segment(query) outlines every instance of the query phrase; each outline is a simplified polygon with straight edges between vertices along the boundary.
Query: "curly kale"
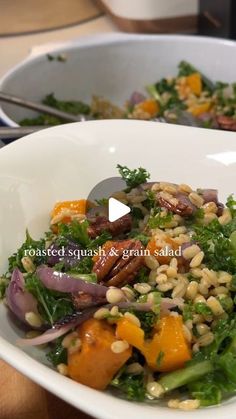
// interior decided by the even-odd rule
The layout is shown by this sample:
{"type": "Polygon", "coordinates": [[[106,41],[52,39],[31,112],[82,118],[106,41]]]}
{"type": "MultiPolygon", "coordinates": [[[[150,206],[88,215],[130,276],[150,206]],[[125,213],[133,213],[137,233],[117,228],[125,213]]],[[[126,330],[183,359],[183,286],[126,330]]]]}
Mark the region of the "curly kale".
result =
{"type": "Polygon", "coordinates": [[[127,186],[127,191],[131,190],[131,189],[136,187],[141,184],[147,182],[147,181],[150,177],[150,173],[145,169],[141,167],[137,169],[132,170],[130,169],[126,166],[122,166],[118,164],[117,167],[120,174],[122,178],[125,182],[127,186]]]}

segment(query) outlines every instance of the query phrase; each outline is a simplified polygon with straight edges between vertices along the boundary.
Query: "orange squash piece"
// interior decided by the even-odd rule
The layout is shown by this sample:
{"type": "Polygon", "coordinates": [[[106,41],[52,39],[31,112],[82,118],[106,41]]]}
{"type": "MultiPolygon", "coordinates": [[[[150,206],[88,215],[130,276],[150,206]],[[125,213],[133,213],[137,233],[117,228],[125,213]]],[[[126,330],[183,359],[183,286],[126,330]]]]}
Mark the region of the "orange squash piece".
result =
{"type": "Polygon", "coordinates": [[[186,362],[191,359],[191,351],[183,332],[183,322],[181,316],[164,316],[158,324],[159,331],[154,336],[150,344],[147,344],[143,352],[148,364],[153,370],[163,372],[171,371],[183,367],[186,362]],[[158,356],[163,353],[163,357],[157,363],[158,356]]]}
{"type": "Polygon", "coordinates": [[[85,214],[86,210],[86,208],[87,200],[83,199],[79,200],[69,201],[64,201],[56,203],[52,211],[51,216],[53,218],[58,215],[64,210],[70,210],[75,212],[76,213],[81,214],[85,214]]]}
{"type": "Polygon", "coordinates": [[[200,104],[196,104],[196,105],[189,108],[188,107],[188,112],[189,112],[194,116],[198,116],[204,113],[209,111],[210,110],[212,105],[211,102],[207,102],[200,104]]]}
{"type": "Polygon", "coordinates": [[[143,349],[144,345],[144,331],[139,327],[124,317],[118,321],[117,324],[117,328],[116,330],[117,336],[128,342],[128,343],[141,351],[143,349]]]}
{"type": "Polygon", "coordinates": [[[202,91],[202,82],[201,75],[197,72],[186,77],[187,84],[191,90],[196,96],[200,96],[200,95],[202,91]]]}
{"type": "Polygon", "coordinates": [[[160,106],[156,100],[152,99],[146,99],[146,100],[138,104],[137,107],[147,113],[152,117],[156,116],[159,112],[160,110],[160,106]]]}
{"type": "Polygon", "coordinates": [[[153,370],[163,372],[175,370],[182,367],[187,361],[191,359],[191,351],[183,332],[183,322],[181,316],[174,317],[172,316],[165,316],[157,323],[158,327],[158,331],[156,332],[151,340],[145,342],[143,330],[126,319],[119,320],[117,324],[117,336],[122,339],[124,339],[131,345],[139,349],[144,356],[149,367],[153,370]]]}
{"type": "Polygon", "coordinates": [[[98,390],[104,390],[108,385],[114,376],[130,357],[132,354],[132,349],[131,347],[120,353],[114,353],[111,349],[111,344],[117,340],[115,334],[113,327],[103,320],[89,319],[80,326],[78,330],[82,344],[80,350],[74,353],[68,354],[68,374],[73,380],[98,390]]]}

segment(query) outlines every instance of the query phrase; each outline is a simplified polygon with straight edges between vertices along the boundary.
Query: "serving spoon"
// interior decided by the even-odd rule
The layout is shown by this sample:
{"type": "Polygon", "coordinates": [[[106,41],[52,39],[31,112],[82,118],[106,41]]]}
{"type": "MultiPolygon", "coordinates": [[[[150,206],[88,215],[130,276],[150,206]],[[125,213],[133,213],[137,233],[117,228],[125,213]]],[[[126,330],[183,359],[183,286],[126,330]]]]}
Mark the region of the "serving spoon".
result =
{"type": "Polygon", "coordinates": [[[42,104],[38,103],[19,97],[0,91],[0,101],[1,101],[13,104],[30,109],[35,110],[41,113],[48,114],[62,119],[66,121],[73,122],[80,122],[88,120],[93,118],[86,116],[88,115],[80,114],[76,115],[56,109],[47,105],[42,104]]]}

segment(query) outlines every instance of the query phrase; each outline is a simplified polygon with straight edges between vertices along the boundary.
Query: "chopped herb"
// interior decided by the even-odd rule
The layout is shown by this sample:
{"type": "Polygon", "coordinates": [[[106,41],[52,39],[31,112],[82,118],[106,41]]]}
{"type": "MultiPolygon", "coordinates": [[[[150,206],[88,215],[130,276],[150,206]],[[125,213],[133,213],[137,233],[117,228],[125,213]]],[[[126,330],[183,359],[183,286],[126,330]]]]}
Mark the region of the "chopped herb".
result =
{"type": "Polygon", "coordinates": [[[64,224],[62,223],[58,224],[58,232],[59,236],[65,237],[79,244],[85,248],[89,245],[91,241],[87,231],[89,224],[87,220],[86,220],[82,222],[81,223],[75,220],[72,220],[72,222],[68,224],[64,224]]]}
{"type": "Polygon", "coordinates": [[[93,261],[91,257],[87,256],[86,256],[79,261],[78,265],[74,266],[71,271],[71,273],[82,274],[90,274],[92,270],[93,266],[93,261]]]}
{"type": "Polygon", "coordinates": [[[6,289],[9,283],[10,279],[11,278],[8,278],[4,275],[0,277],[0,300],[4,298],[5,296],[6,289]]]}
{"type": "MultiPolygon", "coordinates": [[[[76,115],[81,114],[86,115],[90,115],[90,106],[80,101],[67,101],[59,100],[55,97],[53,93],[51,93],[44,98],[42,102],[44,104],[52,107],[56,109],[70,113],[76,115]]],[[[63,119],[49,115],[45,114],[46,115],[40,115],[34,118],[27,118],[20,121],[20,125],[24,126],[43,125],[49,126],[52,125],[57,125],[65,122],[63,119]]]]}
{"type": "Polygon", "coordinates": [[[151,209],[156,207],[156,196],[154,192],[150,190],[149,189],[146,193],[146,200],[142,203],[144,207],[148,209],[148,210],[152,210],[151,209]]]}
{"type": "Polygon", "coordinates": [[[118,375],[111,381],[111,385],[115,387],[121,391],[126,397],[129,400],[139,401],[139,402],[143,401],[145,397],[146,389],[144,380],[144,376],[143,374],[137,375],[126,374],[124,371],[121,375],[118,375]]]}
{"type": "Polygon", "coordinates": [[[43,251],[45,251],[45,239],[37,240],[32,239],[27,229],[26,232],[26,239],[22,246],[8,259],[9,263],[9,271],[12,272],[17,266],[22,272],[26,272],[21,262],[22,258],[26,256],[30,256],[36,266],[37,266],[46,262],[46,255],[43,255],[43,251]],[[33,255],[35,256],[31,256],[30,251],[35,254],[33,255]]]}
{"type": "Polygon", "coordinates": [[[130,169],[126,166],[117,165],[118,170],[121,176],[126,183],[127,187],[127,191],[131,190],[131,189],[136,187],[141,184],[147,182],[147,181],[150,177],[150,173],[148,173],[145,169],[141,167],[137,169],[132,170],[130,169]]]}
{"type": "Polygon", "coordinates": [[[194,309],[197,314],[201,314],[205,316],[210,316],[212,315],[212,311],[205,303],[199,302],[194,304],[194,309]]]}
{"type": "Polygon", "coordinates": [[[236,217],[236,201],[233,196],[234,195],[230,195],[227,199],[226,205],[227,207],[230,211],[233,218],[236,217]]]}
{"type": "Polygon", "coordinates": [[[160,351],[157,357],[156,363],[157,365],[157,367],[161,367],[163,359],[164,359],[165,353],[162,351],[160,351]]]}
{"type": "Polygon", "coordinates": [[[74,313],[74,307],[69,294],[62,293],[47,289],[37,277],[36,275],[28,275],[25,280],[26,284],[26,289],[37,299],[38,303],[38,307],[40,314],[47,324],[48,323],[52,325],[57,321],[70,314],[74,313]]]}
{"type": "Polygon", "coordinates": [[[236,230],[236,216],[232,221],[225,225],[221,225],[217,219],[205,226],[201,225],[197,225],[193,226],[194,231],[193,240],[196,241],[204,252],[205,262],[209,268],[213,269],[217,271],[224,270],[233,274],[235,273],[236,269],[236,253],[232,242],[231,241],[230,236],[232,232],[236,230]]]}
{"type": "Polygon", "coordinates": [[[144,219],[144,215],[141,209],[137,207],[133,206],[132,208],[131,206],[132,225],[134,229],[139,227],[139,222],[144,219]]]}
{"type": "Polygon", "coordinates": [[[164,228],[171,222],[173,218],[173,214],[171,212],[167,212],[166,216],[165,213],[162,212],[161,208],[156,208],[152,210],[151,215],[148,221],[148,225],[151,229],[160,228],[164,228]]]}
{"type": "Polygon", "coordinates": [[[98,236],[94,239],[90,239],[87,229],[88,231],[89,222],[86,220],[82,222],[78,222],[77,220],[73,220],[71,223],[67,224],[62,223],[58,224],[58,236],[56,240],[57,244],[64,245],[66,244],[67,238],[79,244],[84,248],[92,250],[98,248],[103,245],[106,241],[110,240],[112,237],[110,233],[106,231],[104,231],[98,236]]]}
{"type": "Polygon", "coordinates": [[[190,301],[189,303],[185,303],[183,309],[183,318],[184,322],[189,321],[187,320],[192,320],[193,318],[194,308],[192,303],[190,301]]]}
{"type": "Polygon", "coordinates": [[[150,238],[146,235],[142,233],[140,233],[136,230],[135,229],[130,232],[128,237],[131,238],[133,238],[137,240],[140,240],[145,247],[146,247],[148,243],[150,238]]]}
{"type": "Polygon", "coordinates": [[[64,335],[63,337],[57,338],[53,345],[52,349],[46,354],[47,358],[53,365],[55,367],[61,363],[67,364],[67,351],[62,345],[62,340],[64,339],[64,335]]]}
{"type": "Polygon", "coordinates": [[[144,312],[135,310],[131,310],[129,311],[136,315],[135,316],[139,318],[141,324],[141,328],[143,329],[146,338],[150,337],[151,334],[153,330],[153,328],[156,323],[158,319],[158,315],[152,311],[144,312]]]}
{"type": "Polygon", "coordinates": [[[103,231],[101,235],[90,241],[90,242],[87,247],[90,249],[95,249],[104,244],[108,241],[112,239],[112,235],[107,231],[103,231]]]}
{"type": "Polygon", "coordinates": [[[234,306],[234,302],[232,298],[228,296],[222,296],[224,297],[219,297],[219,300],[222,307],[226,313],[231,313],[233,310],[234,306]]]}
{"type": "Polygon", "coordinates": [[[140,283],[144,283],[148,282],[149,278],[149,271],[150,271],[147,267],[143,266],[139,271],[135,278],[135,282],[140,283]]]}

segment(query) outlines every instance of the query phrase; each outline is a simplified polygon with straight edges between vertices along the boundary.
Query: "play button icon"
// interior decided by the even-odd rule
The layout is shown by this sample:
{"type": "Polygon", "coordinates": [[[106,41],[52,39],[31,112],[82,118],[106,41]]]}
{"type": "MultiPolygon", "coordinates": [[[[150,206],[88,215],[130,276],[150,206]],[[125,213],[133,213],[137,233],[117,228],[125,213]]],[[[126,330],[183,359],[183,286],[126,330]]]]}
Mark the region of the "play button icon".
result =
{"type": "Polygon", "coordinates": [[[91,216],[91,212],[93,213],[95,212],[97,216],[99,215],[108,218],[109,222],[114,222],[127,214],[131,211],[130,207],[124,204],[118,200],[113,197],[114,193],[120,191],[124,191],[126,188],[126,184],[121,177],[111,177],[103,180],[94,186],[90,192],[87,198],[87,207],[86,211],[88,218],[91,216]],[[99,206],[91,209],[91,202],[99,206]]]}
{"type": "Polygon", "coordinates": [[[108,217],[110,222],[113,222],[124,216],[130,212],[131,211],[129,206],[126,205],[116,199],[111,197],[108,202],[108,217]]]}

